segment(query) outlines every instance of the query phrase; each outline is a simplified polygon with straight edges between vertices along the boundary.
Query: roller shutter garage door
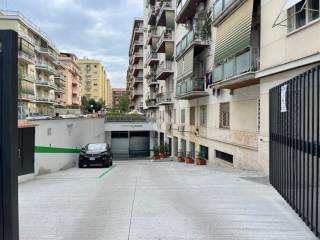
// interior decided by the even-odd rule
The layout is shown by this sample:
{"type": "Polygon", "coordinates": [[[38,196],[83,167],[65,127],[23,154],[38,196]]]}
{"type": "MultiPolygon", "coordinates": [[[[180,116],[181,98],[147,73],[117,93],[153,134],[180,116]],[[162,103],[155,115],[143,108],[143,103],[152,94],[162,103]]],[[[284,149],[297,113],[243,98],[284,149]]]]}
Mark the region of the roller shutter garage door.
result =
{"type": "Polygon", "coordinates": [[[146,157],[150,156],[150,133],[148,132],[130,132],[130,142],[129,146],[130,146],[129,150],[130,154],[130,157],[146,157]]]}
{"type": "Polygon", "coordinates": [[[125,158],[129,157],[129,143],[128,132],[112,132],[111,146],[114,158],[125,158]]]}

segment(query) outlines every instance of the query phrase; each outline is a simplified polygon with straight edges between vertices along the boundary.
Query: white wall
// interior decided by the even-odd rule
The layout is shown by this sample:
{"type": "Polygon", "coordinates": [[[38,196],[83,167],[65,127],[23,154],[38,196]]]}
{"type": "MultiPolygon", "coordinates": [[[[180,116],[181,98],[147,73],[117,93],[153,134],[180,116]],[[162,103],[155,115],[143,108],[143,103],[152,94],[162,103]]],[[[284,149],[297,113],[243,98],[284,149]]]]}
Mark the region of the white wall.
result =
{"type": "MultiPolygon", "coordinates": [[[[88,143],[93,142],[105,142],[104,119],[66,119],[64,120],[45,120],[36,122],[37,126],[35,132],[35,146],[51,147],[58,148],[79,149],[88,143]]],[[[78,157],[78,154],[70,153],[35,153],[35,175],[43,174],[57,171],[72,167],[76,165],[78,157]]]]}

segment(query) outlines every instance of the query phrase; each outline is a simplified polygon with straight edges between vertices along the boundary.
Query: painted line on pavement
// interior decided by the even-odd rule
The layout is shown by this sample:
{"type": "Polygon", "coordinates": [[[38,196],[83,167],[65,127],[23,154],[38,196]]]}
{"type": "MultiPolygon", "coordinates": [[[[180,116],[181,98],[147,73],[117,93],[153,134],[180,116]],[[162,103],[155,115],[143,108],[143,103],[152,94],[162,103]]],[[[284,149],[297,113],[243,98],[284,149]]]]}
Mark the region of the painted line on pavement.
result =
{"type": "Polygon", "coordinates": [[[105,171],[100,175],[99,176],[98,178],[100,179],[104,177],[108,172],[112,170],[115,166],[113,166],[111,167],[105,171]]]}

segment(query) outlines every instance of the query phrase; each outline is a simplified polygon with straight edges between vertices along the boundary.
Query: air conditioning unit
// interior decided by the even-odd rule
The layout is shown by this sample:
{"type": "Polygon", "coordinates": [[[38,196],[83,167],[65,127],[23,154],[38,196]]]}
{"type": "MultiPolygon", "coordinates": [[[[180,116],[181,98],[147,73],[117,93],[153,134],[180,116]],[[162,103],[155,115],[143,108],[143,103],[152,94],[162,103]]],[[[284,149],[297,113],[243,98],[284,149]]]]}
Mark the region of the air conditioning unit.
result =
{"type": "Polygon", "coordinates": [[[179,127],[178,125],[178,132],[179,132],[183,133],[185,130],[185,126],[184,125],[180,125],[179,127]]]}

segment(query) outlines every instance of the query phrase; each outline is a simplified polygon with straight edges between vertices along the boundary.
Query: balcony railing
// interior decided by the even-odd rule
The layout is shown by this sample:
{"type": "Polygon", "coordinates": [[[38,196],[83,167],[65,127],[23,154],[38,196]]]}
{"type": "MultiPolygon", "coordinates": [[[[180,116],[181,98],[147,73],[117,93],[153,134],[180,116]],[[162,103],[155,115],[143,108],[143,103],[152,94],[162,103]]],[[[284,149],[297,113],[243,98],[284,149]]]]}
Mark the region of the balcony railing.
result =
{"type": "Polygon", "coordinates": [[[153,66],[156,62],[159,62],[158,55],[156,52],[150,52],[147,59],[147,62],[149,66],[153,66]]]}
{"type": "Polygon", "coordinates": [[[246,51],[233,57],[228,59],[224,62],[220,64],[216,64],[216,65],[213,72],[213,81],[214,83],[219,82],[223,80],[228,80],[228,79],[236,77],[243,74],[257,71],[259,68],[259,49],[257,48],[251,48],[246,51]]]}
{"type": "Polygon", "coordinates": [[[42,96],[38,96],[34,99],[38,102],[51,103],[53,104],[55,100],[49,97],[42,96]]]}
{"type": "Polygon", "coordinates": [[[157,44],[157,48],[159,52],[159,49],[164,42],[167,41],[173,41],[173,34],[172,30],[168,29],[167,29],[163,31],[157,44]]]}
{"type": "Polygon", "coordinates": [[[196,30],[191,30],[190,32],[185,35],[181,41],[177,44],[176,49],[176,53],[177,57],[181,56],[192,44],[207,45],[211,44],[210,43],[210,38],[208,34],[204,31],[200,30],[194,31],[196,30]]]}
{"type": "Polygon", "coordinates": [[[171,61],[164,61],[162,62],[161,62],[157,70],[157,80],[166,80],[172,73],[173,75],[173,67],[172,69],[173,62],[171,61]]]}
{"type": "Polygon", "coordinates": [[[35,56],[36,55],[33,55],[30,53],[23,50],[19,50],[18,55],[19,59],[26,62],[30,64],[34,64],[36,59],[35,56]]]}
{"type": "Polygon", "coordinates": [[[163,92],[161,94],[160,92],[156,99],[158,105],[163,105],[172,104],[172,93],[170,92],[167,93],[163,92]]]}
{"type": "Polygon", "coordinates": [[[205,86],[204,79],[202,78],[190,78],[188,79],[187,79],[177,83],[176,90],[176,97],[179,99],[194,99],[200,97],[207,96],[208,94],[209,93],[205,92],[205,86]]]}
{"type": "Polygon", "coordinates": [[[150,46],[152,43],[152,39],[155,37],[159,37],[158,31],[157,28],[153,28],[149,30],[148,33],[147,40],[147,42],[150,46]]]}
{"type": "Polygon", "coordinates": [[[57,89],[57,85],[50,81],[41,79],[37,79],[35,82],[36,85],[39,86],[48,87],[53,89],[57,89]]]}
{"type": "Polygon", "coordinates": [[[154,75],[153,75],[149,77],[147,81],[147,82],[149,86],[158,85],[159,83],[154,75]]]}
{"type": "Polygon", "coordinates": [[[19,74],[21,79],[24,80],[31,82],[35,82],[35,76],[30,74],[25,73],[21,73],[19,74]]]}
{"type": "MultiPolygon", "coordinates": [[[[119,114],[114,113],[110,114],[107,114],[105,118],[105,122],[146,122],[147,120],[146,116],[142,115],[126,114],[119,114]]],[[[134,106],[136,105],[131,105],[134,106]]]]}
{"type": "Polygon", "coordinates": [[[201,2],[206,2],[203,0],[177,0],[176,13],[176,20],[178,24],[182,24],[186,22],[188,19],[192,19],[196,13],[197,8],[194,6],[198,6],[201,2]]]}

